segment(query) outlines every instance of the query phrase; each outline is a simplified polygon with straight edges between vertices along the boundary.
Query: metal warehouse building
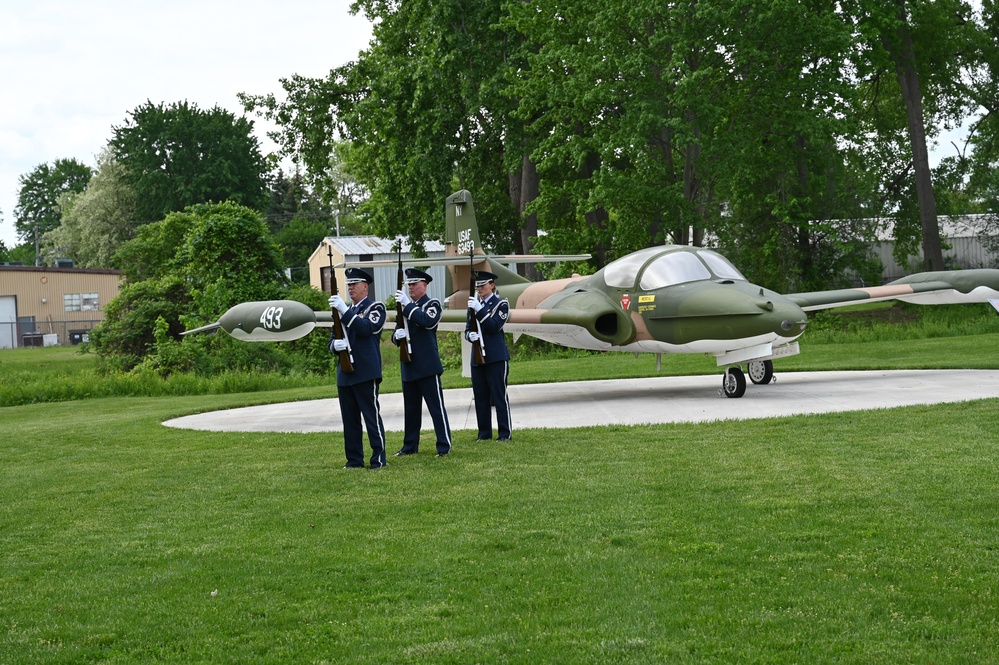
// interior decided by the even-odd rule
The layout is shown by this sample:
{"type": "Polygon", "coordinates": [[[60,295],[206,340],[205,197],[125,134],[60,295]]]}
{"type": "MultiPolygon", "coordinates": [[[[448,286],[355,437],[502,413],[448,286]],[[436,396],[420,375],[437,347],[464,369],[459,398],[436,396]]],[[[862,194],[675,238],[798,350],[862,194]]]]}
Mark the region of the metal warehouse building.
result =
{"type": "MultiPolygon", "coordinates": [[[[397,261],[396,245],[398,241],[385,239],[373,236],[326,237],[308,259],[311,286],[328,293],[330,285],[330,251],[333,265],[350,262],[380,260],[397,261]]],[[[395,295],[397,284],[397,265],[368,269],[374,276],[373,289],[369,295],[376,300],[384,302],[395,295]]],[[[428,286],[428,296],[444,301],[446,297],[446,270],[444,266],[432,266],[426,270],[434,279],[428,286]]],[[[434,258],[446,255],[443,243],[431,240],[424,243],[427,255],[434,258]]],[[[346,300],[346,288],[343,268],[336,268],[336,275],[341,294],[346,300]]],[[[401,259],[408,259],[412,256],[410,244],[403,241],[401,249],[401,259]]]]}
{"type": "Polygon", "coordinates": [[[86,340],[90,330],[103,320],[103,309],[111,299],[119,294],[122,276],[119,270],[107,270],[0,265],[0,348],[78,343],[86,340]]]}

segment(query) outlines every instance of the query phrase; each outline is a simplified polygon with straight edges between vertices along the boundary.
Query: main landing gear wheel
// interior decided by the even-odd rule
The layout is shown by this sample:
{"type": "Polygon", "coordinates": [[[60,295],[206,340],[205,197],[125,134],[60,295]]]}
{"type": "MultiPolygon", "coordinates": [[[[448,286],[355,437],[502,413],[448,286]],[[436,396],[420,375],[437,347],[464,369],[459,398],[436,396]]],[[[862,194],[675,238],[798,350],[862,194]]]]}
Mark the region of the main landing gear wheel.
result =
{"type": "Polygon", "coordinates": [[[747,366],[748,374],[751,381],[755,384],[767,384],[773,381],[774,375],[773,364],[771,360],[756,360],[748,362],[747,366]]]}
{"type": "Polygon", "coordinates": [[[725,374],[723,375],[722,390],[726,397],[733,398],[738,398],[744,396],[746,389],[746,382],[744,372],[737,366],[727,367],[725,374]]]}

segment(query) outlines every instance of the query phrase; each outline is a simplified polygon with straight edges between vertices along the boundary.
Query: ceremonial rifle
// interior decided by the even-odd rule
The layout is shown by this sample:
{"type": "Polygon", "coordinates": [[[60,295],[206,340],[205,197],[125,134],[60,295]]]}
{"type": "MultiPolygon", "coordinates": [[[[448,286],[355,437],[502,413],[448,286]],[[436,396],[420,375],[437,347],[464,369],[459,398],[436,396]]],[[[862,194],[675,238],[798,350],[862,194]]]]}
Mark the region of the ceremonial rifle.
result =
{"type": "MultiPolygon", "coordinates": [[[[347,341],[347,349],[338,352],[341,371],[348,373],[354,372],[352,352],[349,343],[343,329],[340,313],[335,307],[332,308],[333,330],[334,337],[340,339],[347,341]]],[[[330,272],[330,291],[331,295],[338,294],[338,288],[332,253],[331,245],[328,245],[328,253],[330,272]]]]}
{"type": "MultiPolygon", "coordinates": [[[[412,350],[408,327],[408,322],[404,314],[404,308],[397,298],[396,305],[396,329],[403,328],[406,333],[405,339],[401,340],[399,345],[400,353],[400,360],[403,362],[410,362],[412,350]]],[[[400,238],[397,248],[398,271],[397,276],[397,290],[401,291],[404,287],[404,276],[403,267],[401,259],[401,240],[400,238]]]]}
{"type": "MultiPolygon", "coordinates": [[[[480,337],[473,344],[473,356],[476,364],[484,364],[486,353],[478,319],[474,309],[470,307],[468,309],[468,315],[470,323],[470,332],[476,332],[480,337]]],[[[473,268],[474,262],[473,253],[470,251],[470,266],[469,293],[470,297],[475,297],[475,272],[473,268]]]]}

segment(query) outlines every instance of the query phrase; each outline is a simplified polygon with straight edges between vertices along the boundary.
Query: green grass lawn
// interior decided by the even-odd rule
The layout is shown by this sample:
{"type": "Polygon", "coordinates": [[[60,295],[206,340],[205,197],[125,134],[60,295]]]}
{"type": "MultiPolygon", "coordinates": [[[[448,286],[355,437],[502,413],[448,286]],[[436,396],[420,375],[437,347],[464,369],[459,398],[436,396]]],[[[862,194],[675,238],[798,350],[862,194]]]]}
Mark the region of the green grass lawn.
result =
{"type": "MultiPolygon", "coordinates": [[[[393,461],[384,472],[342,471],[342,439],[336,434],[209,433],[165,428],[162,420],[208,408],[333,395],[332,386],[218,395],[81,399],[0,408],[0,663],[850,663],[999,663],[999,497],[996,420],[999,398],[966,403],[728,423],[519,431],[513,444],[471,443],[472,432],[459,433],[453,456],[439,460],[428,454],[393,461]]],[[[840,345],[802,342],[802,355],[777,363],[782,370],[912,367],[998,367],[999,333],[840,345]]],[[[653,358],[598,353],[584,358],[524,361],[510,372],[516,381],[655,375],[653,358]]],[[[720,372],[708,358],[664,358],[664,372],[720,372]]],[[[0,353],[0,373],[24,362],[49,363],[0,353]]]]}

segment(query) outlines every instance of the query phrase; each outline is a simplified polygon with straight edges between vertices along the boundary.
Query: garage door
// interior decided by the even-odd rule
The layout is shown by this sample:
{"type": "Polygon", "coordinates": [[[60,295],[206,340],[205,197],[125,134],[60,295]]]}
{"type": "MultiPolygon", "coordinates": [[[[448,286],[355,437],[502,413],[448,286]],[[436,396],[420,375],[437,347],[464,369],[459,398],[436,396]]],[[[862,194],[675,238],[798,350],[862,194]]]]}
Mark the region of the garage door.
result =
{"type": "Polygon", "coordinates": [[[15,296],[0,296],[0,349],[14,348],[14,342],[16,331],[16,300],[15,296]]]}

